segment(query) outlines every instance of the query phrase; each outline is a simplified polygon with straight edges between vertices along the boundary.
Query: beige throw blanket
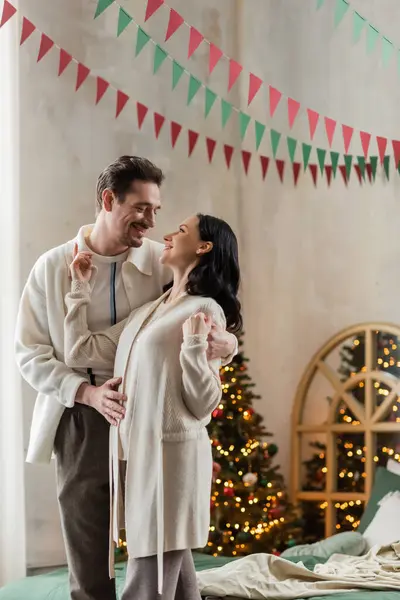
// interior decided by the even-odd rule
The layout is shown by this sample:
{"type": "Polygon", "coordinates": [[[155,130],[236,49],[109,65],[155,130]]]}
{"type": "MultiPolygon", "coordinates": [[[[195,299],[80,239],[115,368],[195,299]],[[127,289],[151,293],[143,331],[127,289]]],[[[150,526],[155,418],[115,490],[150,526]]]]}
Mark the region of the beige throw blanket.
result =
{"type": "Polygon", "coordinates": [[[296,564],[275,556],[266,554],[257,554],[248,556],[221,567],[197,573],[199,588],[202,595],[257,600],[264,600],[274,598],[274,600],[290,600],[298,598],[306,598],[360,589],[373,590],[400,590],[400,541],[389,546],[375,547],[362,557],[351,557],[347,555],[334,555],[324,564],[317,565],[312,573],[301,562],[296,564]]]}

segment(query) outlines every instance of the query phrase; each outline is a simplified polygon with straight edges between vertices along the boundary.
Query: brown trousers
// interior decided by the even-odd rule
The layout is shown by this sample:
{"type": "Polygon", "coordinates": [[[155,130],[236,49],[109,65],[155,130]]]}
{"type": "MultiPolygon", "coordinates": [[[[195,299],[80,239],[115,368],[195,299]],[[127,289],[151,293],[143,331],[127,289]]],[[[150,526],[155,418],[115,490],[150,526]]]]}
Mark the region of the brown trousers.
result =
{"type": "Polygon", "coordinates": [[[115,580],[109,578],[109,568],[108,564],[110,507],[109,484],[109,425],[102,415],[90,407],[78,404],[64,411],[56,434],[55,445],[57,472],[57,488],[63,533],[66,549],[69,571],[71,600],[116,600],[115,580]]]}
{"type": "Polygon", "coordinates": [[[144,558],[132,559],[128,561],[127,573],[125,585],[121,600],[202,600],[198,588],[195,569],[191,552],[189,549],[182,551],[174,551],[164,553],[164,571],[163,592],[162,596],[158,595],[157,590],[158,579],[157,576],[157,557],[153,556],[144,558]]]}

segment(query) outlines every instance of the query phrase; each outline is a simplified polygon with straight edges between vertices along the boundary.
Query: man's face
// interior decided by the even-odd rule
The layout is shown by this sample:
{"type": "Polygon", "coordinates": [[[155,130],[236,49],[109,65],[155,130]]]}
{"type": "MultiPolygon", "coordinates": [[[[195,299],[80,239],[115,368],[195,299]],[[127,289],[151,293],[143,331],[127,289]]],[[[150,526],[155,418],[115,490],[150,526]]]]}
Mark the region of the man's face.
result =
{"type": "Polygon", "coordinates": [[[124,203],[120,203],[115,198],[112,203],[109,215],[112,233],[119,245],[126,247],[140,247],[149,229],[155,226],[156,215],[161,206],[160,195],[160,189],[156,184],[147,182],[135,181],[132,185],[131,191],[126,194],[124,203]]]}

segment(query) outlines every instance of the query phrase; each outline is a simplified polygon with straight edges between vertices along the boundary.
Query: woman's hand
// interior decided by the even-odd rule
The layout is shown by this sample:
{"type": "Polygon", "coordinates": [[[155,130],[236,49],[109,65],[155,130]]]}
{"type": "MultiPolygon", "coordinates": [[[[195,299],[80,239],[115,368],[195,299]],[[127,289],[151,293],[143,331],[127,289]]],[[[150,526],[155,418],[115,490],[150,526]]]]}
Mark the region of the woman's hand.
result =
{"type": "Polygon", "coordinates": [[[69,268],[72,280],[76,281],[89,282],[91,278],[93,270],[92,258],[92,254],[90,252],[86,251],[79,252],[76,242],[74,246],[73,256],[73,260],[69,268]]]}
{"type": "Polygon", "coordinates": [[[212,319],[203,313],[199,312],[186,320],[183,326],[183,330],[184,336],[197,335],[203,335],[208,336],[211,330],[212,323],[212,319]]]}

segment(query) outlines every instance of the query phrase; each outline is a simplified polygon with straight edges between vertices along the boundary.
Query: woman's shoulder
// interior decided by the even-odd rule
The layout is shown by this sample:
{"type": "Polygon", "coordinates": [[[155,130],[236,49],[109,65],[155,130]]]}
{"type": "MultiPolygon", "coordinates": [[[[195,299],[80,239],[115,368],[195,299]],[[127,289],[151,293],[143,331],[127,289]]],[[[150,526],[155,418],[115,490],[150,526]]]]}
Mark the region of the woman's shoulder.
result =
{"type": "Polygon", "coordinates": [[[191,300],[191,307],[193,307],[193,312],[202,312],[225,323],[225,316],[223,311],[221,307],[214,299],[210,297],[194,296],[188,296],[191,300]]]}

